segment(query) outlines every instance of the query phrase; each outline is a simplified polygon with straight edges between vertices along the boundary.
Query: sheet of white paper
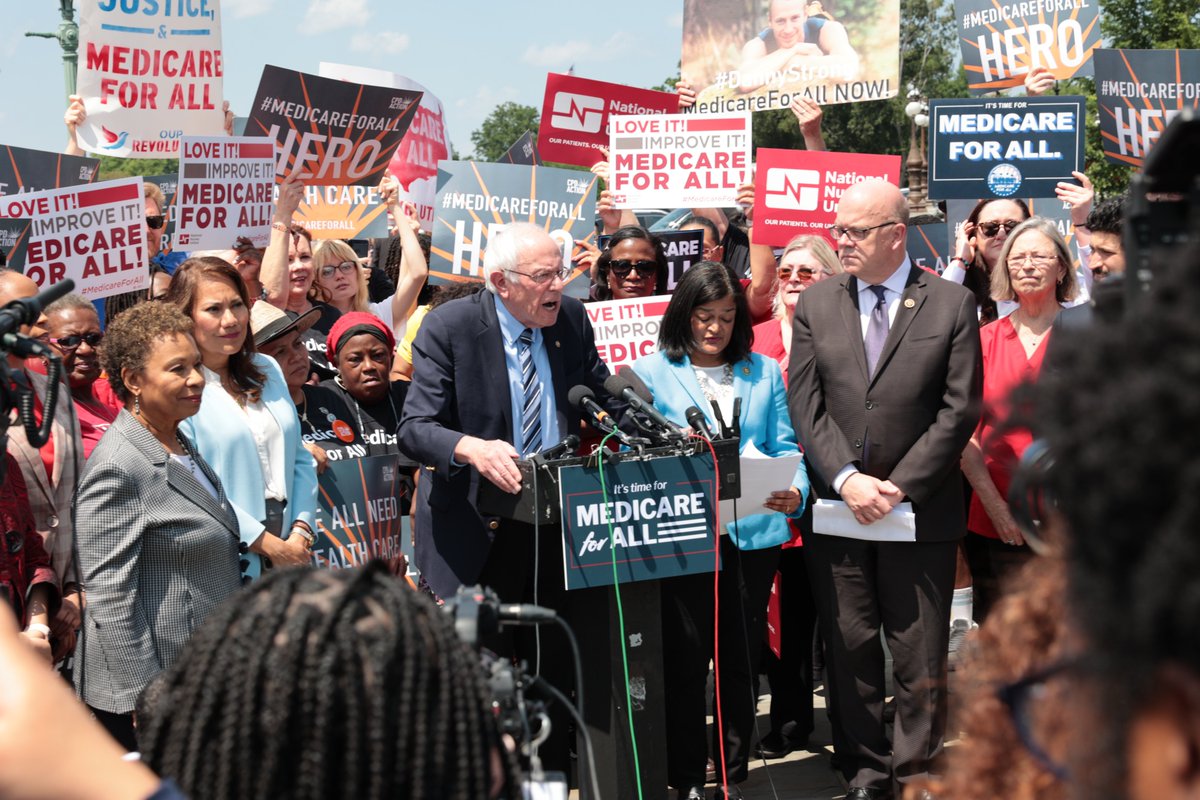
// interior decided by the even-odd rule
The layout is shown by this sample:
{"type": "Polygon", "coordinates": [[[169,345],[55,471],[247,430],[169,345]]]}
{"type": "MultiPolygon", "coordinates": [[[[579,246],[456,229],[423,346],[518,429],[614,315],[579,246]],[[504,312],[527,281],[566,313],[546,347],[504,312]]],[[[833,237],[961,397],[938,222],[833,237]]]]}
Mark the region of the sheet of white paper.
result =
{"type": "Polygon", "coordinates": [[[869,525],[861,525],[843,501],[820,499],[814,503],[813,528],[815,533],[872,541],[911,542],[915,541],[915,517],[911,503],[900,503],[885,517],[869,525]]]}
{"type": "Polygon", "coordinates": [[[763,454],[750,441],[740,456],[742,496],[737,500],[737,515],[734,514],[734,500],[721,500],[719,506],[721,525],[755,515],[779,513],[763,507],[763,503],[772,491],[783,490],[791,486],[798,466],[802,458],[801,454],[773,457],[763,454]]]}

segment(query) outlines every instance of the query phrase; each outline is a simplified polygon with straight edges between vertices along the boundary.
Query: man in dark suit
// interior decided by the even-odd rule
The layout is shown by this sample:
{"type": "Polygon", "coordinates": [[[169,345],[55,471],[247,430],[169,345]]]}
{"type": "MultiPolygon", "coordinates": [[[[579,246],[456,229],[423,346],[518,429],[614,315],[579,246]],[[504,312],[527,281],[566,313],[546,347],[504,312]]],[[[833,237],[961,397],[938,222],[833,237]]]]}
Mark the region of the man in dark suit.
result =
{"type": "Polygon", "coordinates": [[[843,500],[861,527],[861,538],[815,534],[805,539],[806,556],[825,642],[829,649],[828,687],[841,722],[839,759],[850,778],[850,799],[867,800],[901,794],[904,784],[927,775],[942,750],[946,717],[945,674],[956,543],[966,532],[959,458],[978,420],[982,381],[980,346],[974,301],[968,290],[913,266],[906,252],[908,208],[898,188],[882,181],[867,181],[849,188],[841,199],[833,229],[846,274],[811,286],[796,304],[789,372],[789,409],[820,497],[843,500]],[[915,515],[915,541],[884,541],[872,528],[902,502],[911,502],[915,515]],[[896,708],[894,734],[889,743],[883,721],[885,682],[881,628],[892,656],[896,708]]]}
{"type": "MultiPolygon", "coordinates": [[[[581,417],[567,402],[570,388],[586,384],[612,413],[620,409],[602,387],[610,373],[596,352],[591,325],[580,301],[562,294],[564,269],[561,248],[538,226],[516,223],[491,236],[483,263],[488,291],[442,305],[424,319],[413,345],[413,374],[399,429],[400,448],[424,467],[419,480],[415,521],[415,562],[429,588],[440,598],[452,598],[459,586],[480,583],[495,590],[503,602],[533,602],[565,611],[561,534],[559,526],[533,526],[482,514],[476,506],[481,481],[487,480],[507,492],[519,492],[522,478],[513,460],[545,450],[579,429],[581,417]]],[[[566,691],[553,673],[570,665],[557,663],[568,651],[565,642],[548,644],[545,631],[540,655],[534,651],[534,636],[486,642],[491,648],[527,659],[532,668],[540,659],[543,675],[566,691]]]]}

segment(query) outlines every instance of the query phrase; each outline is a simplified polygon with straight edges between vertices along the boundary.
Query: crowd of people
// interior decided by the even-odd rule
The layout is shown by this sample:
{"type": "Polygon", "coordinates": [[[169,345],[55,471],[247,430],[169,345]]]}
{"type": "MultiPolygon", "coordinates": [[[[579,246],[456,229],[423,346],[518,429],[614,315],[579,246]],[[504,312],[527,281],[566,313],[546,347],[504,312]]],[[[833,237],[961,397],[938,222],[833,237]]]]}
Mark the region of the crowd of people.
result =
{"type": "MultiPolygon", "coordinates": [[[[541,225],[512,222],[490,235],[481,279],[449,287],[428,286],[428,240],[390,175],[379,188],[394,233],[363,260],[347,241],[317,240],[294,220],[305,186],[291,177],[281,184],[265,249],[241,240],[228,250],[162,260],[163,193],[145,183],[148,289],[93,302],[69,294],[23,331],[63,365],[57,401],[47,358],[7,355],[10,382],[29,393],[35,424],[54,419],[40,448],[24,424],[10,425],[0,507],[6,530],[0,584],[15,616],[0,613],[0,746],[18,757],[0,763],[0,797],[517,797],[530,753],[500,734],[484,674],[443,609],[463,587],[487,586],[503,604],[538,604],[571,623],[595,603],[563,586],[561,526],[506,519],[480,502],[488,488],[520,493],[523,463],[573,436],[596,448],[595,418],[575,401],[580,386],[624,429],[634,425],[598,352],[585,303],[669,295],[654,352],[632,365],[655,409],[683,430],[738,421],[740,451],[803,458],[785,485],[742,487],[758,513],[719,526],[720,571],[660,580],[666,741],[651,743],[679,800],[740,798],[753,761],[778,759],[812,744],[814,681],[824,683],[834,762],[851,800],[1012,797],[1185,797],[1195,790],[1200,653],[1191,630],[1198,548],[1189,533],[1197,466],[1185,435],[1197,415],[1193,254],[1164,259],[1163,278],[1122,315],[1101,302],[1124,273],[1122,197],[1097,202],[1083,172],[1058,190],[1074,221],[1074,251],[1055,224],[1016,199],[981,199],[965,220],[941,275],[911,261],[909,205],[897,186],[868,179],[845,190],[828,237],[801,235],[778,251],[752,242],[754,185],[740,187],[743,219],[695,208],[682,227],[703,231],[703,256],[671,287],[662,241],[601,193],[598,224],[606,247],[579,246],[571,263],[541,225]],[[413,560],[342,570],[313,569],[320,477],[332,463],[387,455],[399,466],[395,501],[412,518],[413,560]],[[54,763],[24,737],[40,723],[73,751],[54,763]],[[1053,504],[1020,508],[1013,491],[1031,476],[1053,504]],[[572,268],[591,272],[591,293],[582,302],[562,290],[572,268]],[[759,730],[755,715],[761,675],[772,693],[768,728],[759,730]],[[777,649],[764,645],[773,590],[783,631],[777,649]],[[961,717],[949,718],[948,670],[964,689],[961,717]],[[78,789],[72,778],[105,779],[105,793],[78,789]],[[708,724],[708,678],[716,665],[712,730],[708,724]],[[46,665],[73,681],[80,706],[46,665]]],[[[566,697],[579,692],[564,631],[506,626],[482,632],[482,644],[502,661],[523,662],[566,697]]],[[[535,762],[587,785],[589,767],[574,768],[572,709],[552,702],[535,762]]],[[[782,14],[746,51],[759,60],[788,49],[794,21],[782,14]]],[[[793,107],[809,150],[823,148],[819,106],[800,98],[793,107]]],[[[0,305],[38,293],[30,278],[0,270],[0,305]]],[[[65,118],[72,133],[85,112],[74,99],[65,118]]],[[[838,29],[833,22],[813,29],[823,44],[838,29]]],[[[681,107],[696,95],[681,81],[681,107]]]]}

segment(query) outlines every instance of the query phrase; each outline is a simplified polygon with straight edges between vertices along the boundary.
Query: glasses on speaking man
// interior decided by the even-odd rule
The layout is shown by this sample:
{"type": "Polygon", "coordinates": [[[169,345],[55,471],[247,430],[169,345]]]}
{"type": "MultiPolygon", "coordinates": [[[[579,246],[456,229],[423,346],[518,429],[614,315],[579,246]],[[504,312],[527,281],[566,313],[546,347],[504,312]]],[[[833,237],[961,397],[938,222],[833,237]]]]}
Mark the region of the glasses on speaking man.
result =
{"type": "Polygon", "coordinates": [[[1021,224],[1021,221],[1009,220],[1008,221],[996,222],[991,221],[977,224],[977,228],[988,238],[995,237],[1002,227],[1006,233],[1011,233],[1015,228],[1021,224]]]}
{"type": "Polygon", "coordinates": [[[81,344],[85,342],[93,348],[98,347],[103,340],[104,334],[100,332],[90,332],[83,334],[73,334],[57,338],[50,337],[49,341],[65,351],[69,351],[77,349],[81,344]]]}
{"type": "Polygon", "coordinates": [[[624,259],[610,261],[608,268],[609,272],[619,278],[624,279],[632,272],[636,271],[639,276],[646,277],[652,277],[657,273],[658,265],[656,261],[645,260],[641,261],[634,261],[624,259]]]}
{"type": "Polygon", "coordinates": [[[528,278],[536,285],[544,285],[553,281],[556,277],[565,280],[570,274],[571,268],[565,265],[556,269],[548,269],[542,270],[532,273],[522,271],[515,269],[508,269],[507,272],[523,276],[528,278]]]}
{"type": "Polygon", "coordinates": [[[329,265],[323,266],[320,270],[320,276],[325,279],[332,278],[338,272],[345,274],[350,274],[360,267],[358,264],[352,261],[345,261],[335,265],[329,265]]]}
{"type": "Polygon", "coordinates": [[[860,242],[866,239],[872,231],[886,227],[898,224],[898,221],[888,221],[873,226],[865,227],[849,227],[833,225],[828,228],[829,233],[835,241],[839,241],[844,235],[854,242],[860,242]]]}
{"type": "Polygon", "coordinates": [[[162,229],[165,224],[165,215],[160,214],[158,215],[146,215],[145,220],[147,227],[154,230],[162,229]]]}

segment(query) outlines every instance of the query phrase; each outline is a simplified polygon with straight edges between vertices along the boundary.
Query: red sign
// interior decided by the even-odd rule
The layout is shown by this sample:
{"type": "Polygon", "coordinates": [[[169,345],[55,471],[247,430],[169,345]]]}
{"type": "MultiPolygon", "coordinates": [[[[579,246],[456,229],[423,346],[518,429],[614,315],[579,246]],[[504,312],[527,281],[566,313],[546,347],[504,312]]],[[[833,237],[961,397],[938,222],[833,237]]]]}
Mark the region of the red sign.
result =
{"type": "Polygon", "coordinates": [[[604,159],[599,148],[609,146],[609,115],[640,115],[678,112],[678,99],[675,94],[550,73],[548,77],[540,121],[538,149],[543,160],[588,167],[604,159]]]}
{"type": "Polygon", "coordinates": [[[828,235],[828,227],[834,223],[839,200],[847,187],[865,180],[880,179],[899,185],[901,161],[899,156],[869,155],[850,153],[770,149],[762,148],[757,151],[753,237],[754,243],[782,247],[798,234],[828,235]]]}

